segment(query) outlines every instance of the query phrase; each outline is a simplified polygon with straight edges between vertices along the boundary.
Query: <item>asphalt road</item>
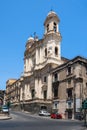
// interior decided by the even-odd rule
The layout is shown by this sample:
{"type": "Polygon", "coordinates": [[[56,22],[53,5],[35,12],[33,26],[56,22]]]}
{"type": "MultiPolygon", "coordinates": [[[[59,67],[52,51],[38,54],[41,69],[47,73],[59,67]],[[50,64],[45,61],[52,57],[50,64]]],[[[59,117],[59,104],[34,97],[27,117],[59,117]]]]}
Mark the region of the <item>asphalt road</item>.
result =
{"type": "Polygon", "coordinates": [[[42,117],[35,115],[30,115],[29,113],[21,112],[13,112],[11,113],[12,119],[8,120],[0,120],[0,130],[83,130],[82,126],[83,124],[83,122],[79,121],[63,120],[56,119],[52,119],[47,117],[42,117]]]}

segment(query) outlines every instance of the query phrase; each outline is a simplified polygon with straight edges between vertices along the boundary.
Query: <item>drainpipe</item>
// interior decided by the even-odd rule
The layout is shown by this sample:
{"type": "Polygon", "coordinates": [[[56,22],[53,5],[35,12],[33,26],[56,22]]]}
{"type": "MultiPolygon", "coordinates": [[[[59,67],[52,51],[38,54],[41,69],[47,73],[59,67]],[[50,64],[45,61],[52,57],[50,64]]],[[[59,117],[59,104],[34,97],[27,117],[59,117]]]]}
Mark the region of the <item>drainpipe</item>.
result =
{"type": "Polygon", "coordinates": [[[76,95],[75,91],[76,83],[76,78],[75,80],[76,75],[73,79],[74,86],[73,89],[73,107],[72,116],[72,120],[76,119],[75,118],[76,108],[76,95]]]}

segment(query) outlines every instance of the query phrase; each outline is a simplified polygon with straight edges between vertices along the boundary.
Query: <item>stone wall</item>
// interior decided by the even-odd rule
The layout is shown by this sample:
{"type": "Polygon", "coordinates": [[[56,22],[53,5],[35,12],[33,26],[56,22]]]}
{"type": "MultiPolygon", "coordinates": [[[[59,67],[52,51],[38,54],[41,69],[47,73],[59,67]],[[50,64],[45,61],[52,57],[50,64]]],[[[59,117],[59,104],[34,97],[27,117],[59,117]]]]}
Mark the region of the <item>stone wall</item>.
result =
{"type": "Polygon", "coordinates": [[[46,103],[45,105],[41,103],[25,103],[27,104],[14,105],[11,106],[11,110],[22,111],[22,110],[27,111],[31,113],[38,113],[41,108],[41,106],[46,106],[47,107],[47,111],[50,112],[52,111],[51,104],[46,103]]]}

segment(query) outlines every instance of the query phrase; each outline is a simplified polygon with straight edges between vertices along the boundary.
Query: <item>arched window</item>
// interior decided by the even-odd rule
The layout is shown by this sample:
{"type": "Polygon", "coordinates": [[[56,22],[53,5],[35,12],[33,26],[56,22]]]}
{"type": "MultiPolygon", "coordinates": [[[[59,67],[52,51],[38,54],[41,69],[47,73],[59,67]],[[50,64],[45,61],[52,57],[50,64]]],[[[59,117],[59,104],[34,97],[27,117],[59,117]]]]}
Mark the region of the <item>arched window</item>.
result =
{"type": "Polygon", "coordinates": [[[45,48],[45,56],[47,56],[47,48],[45,48]]]}
{"type": "Polygon", "coordinates": [[[54,32],[57,32],[57,26],[55,22],[54,23],[54,28],[53,26],[54,32]]]}
{"type": "Polygon", "coordinates": [[[49,24],[47,24],[47,33],[49,30],[49,24]]]}
{"type": "Polygon", "coordinates": [[[59,48],[55,47],[55,54],[57,57],[58,53],[58,49],[59,48]]]}

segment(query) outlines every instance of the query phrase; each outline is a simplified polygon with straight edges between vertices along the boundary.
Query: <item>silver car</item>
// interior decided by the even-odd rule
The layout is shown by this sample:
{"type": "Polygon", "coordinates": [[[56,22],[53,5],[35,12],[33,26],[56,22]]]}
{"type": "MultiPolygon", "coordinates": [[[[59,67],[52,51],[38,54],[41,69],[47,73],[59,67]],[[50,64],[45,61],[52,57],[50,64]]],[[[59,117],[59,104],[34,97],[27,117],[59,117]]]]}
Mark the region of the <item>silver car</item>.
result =
{"type": "Polygon", "coordinates": [[[45,110],[40,110],[39,112],[39,116],[50,116],[50,113],[45,110]]]}

